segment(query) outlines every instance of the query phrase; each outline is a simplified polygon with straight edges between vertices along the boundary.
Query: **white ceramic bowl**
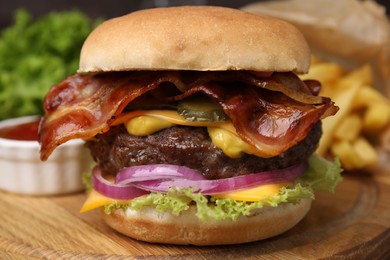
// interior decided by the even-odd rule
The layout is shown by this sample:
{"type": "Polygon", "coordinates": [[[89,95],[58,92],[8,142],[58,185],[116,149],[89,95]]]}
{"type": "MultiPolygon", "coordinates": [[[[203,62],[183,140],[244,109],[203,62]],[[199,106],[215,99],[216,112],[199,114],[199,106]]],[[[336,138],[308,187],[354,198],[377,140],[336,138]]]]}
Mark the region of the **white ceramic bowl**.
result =
{"type": "MultiPolygon", "coordinates": [[[[6,191],[20,194],[31,195],[54,195],[70,193],[80,191],[85,188],[82,182],[82,176],[84,172],[91,170],[92,159],[87,148],[84,147],[84,141],[79,139],[72,140],[58,147],[49,158],[46,162],[41,162],[39,154],[39,145],[37,141],[23,141],[0,138],[0,189],[6,191]]],[[[31,122],[37,119],[36,115],[35,116],[24,117],[0,121],[0,129],[6,127],[31,122]]]]}

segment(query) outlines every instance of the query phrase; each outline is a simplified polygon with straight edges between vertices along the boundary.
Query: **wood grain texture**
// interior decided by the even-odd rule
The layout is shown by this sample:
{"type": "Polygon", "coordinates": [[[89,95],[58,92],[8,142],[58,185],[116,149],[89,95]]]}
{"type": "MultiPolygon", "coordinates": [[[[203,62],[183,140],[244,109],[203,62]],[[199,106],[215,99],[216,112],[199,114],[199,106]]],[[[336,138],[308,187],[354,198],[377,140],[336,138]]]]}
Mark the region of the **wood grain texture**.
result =
{"type": "MultiPolygon", "coordinates": [[[[54,197],[29,197],[0,192],[0,259],[9,259],[41,258],[50,259],[66,258],[71,259],[139,259],[163,259],[168,258],[191,259],[305,259],[331,258],[346,259],[384,259],[390,256],[390,172],[379,170],[374,174],[355,173],[346,175],[343,183],[337,187],[335,194],[319,193],[308,215],[295,227],[282,235],[262,241],[240,245],[204,247],[163,245],[150,244],[130,239],[108,228],[101,220],[98,211],[81,214],[79,210],[85,198],[85,194],[77,194],[54,197]]],[[[230,234],[220,234],[225,236],[230,234]]]]}

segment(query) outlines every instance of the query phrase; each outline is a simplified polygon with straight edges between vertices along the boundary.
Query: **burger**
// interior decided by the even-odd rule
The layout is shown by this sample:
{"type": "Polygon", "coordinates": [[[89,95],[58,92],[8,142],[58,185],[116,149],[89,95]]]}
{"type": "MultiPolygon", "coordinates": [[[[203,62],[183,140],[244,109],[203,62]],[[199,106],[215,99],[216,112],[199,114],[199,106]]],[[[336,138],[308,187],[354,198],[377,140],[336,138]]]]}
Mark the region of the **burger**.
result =
{"type": "Polygon", "coordinates": [[[341,180],[339,163],[326,160],[314,154],[321,136],[321,119],[335,114],[339,108],[328,98],[319,96],[321,84],[314,80],[301,81],[297,75],[308,71],[310,63],[310,50],[302,34],[293,26],[283,21],[230,8],[206,6],[191,7],[187,6],[142,10],[105,21],[90,33],[81,50],[79,71],[50,89],[44,100],[45,115],[40,124],[39,136],[42,160],[46,160],[56,147],[73,138],[83,138],[96,163],[91,174],[91,188],[81,211],[100,208],[102,219],[115,230],[134,239],[157,243],[204,245],[235,244],[261,240],[281,234],[296,225],[309,211],[316,190],[333,190],[341,180]]]}

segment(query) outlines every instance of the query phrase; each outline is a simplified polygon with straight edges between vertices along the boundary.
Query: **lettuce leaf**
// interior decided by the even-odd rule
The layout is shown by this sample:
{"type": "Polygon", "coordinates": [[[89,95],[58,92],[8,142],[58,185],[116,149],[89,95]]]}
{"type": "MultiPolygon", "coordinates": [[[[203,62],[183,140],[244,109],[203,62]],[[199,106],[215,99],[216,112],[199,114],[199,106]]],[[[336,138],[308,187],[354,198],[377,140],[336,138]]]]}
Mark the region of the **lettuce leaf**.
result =
{"type": "Polygon", "coordinates": [[[35,19],[26,9],[19,9],[15,14],[13,23],[0,31],[0,119],[30,115],[42,115],[44,111],[42,103],[45,95],[50,87],[77,71],[81,46],[91,30],[101,23],[102,19],[91,20],[86,14],[76,10],[72,11],[52,12],[35,19]]]}
{"type": "Polygon", "coordinates": [[[311,187],[315,191],[325,191],[334,192],[336,187],[342,180],[341,174],[342,170],[340,161],[336,158],[334,162],[329,161],[320,156],[311,156],[308,161],[309,166],[305,174],[302,178],[306,184],[311,187]]]}
{"type": "Polygon", "coordinates": [[[242,215],[246,216],[250,214],[252,210],[268,206],[275,207],[282,203],[290,203],[297,204],[303,199],[315,199],[314,191],[326,191],[333,192],[338,183],[342,182],[340,162],[336,160],[332,162],[316,155],[312,155],[308,162],[310,166],[302,177],[289,187],[282,188],[279,193],[257,202],[250,202],[238,201],[227,198],[217,198],[196,193],[190,188],[177,189],[172,187],[166,194],[157,193],[153,193],[134,199],[127,204],[120,204],[115,202],[109,205],[105,206],[105,213],[109,215],[112,210],[120,208],[124,209],[129,208],[136,210],[140,210],[144,207],[154,207],[157,211],[162,212],[168,211],[177,216],[189,208],[191,204],[196,204],[197,208],[197,217],[204,221],[212,219],[217,220],[221,220],[230,219],[234,221],[238,219],[238,217],[242,215]]]}

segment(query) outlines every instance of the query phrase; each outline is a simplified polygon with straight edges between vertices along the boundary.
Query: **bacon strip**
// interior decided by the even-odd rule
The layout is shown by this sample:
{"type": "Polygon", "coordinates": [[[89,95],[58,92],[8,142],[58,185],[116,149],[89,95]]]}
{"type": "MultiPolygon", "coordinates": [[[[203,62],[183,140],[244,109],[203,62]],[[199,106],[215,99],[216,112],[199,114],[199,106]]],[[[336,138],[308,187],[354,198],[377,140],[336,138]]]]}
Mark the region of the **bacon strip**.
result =
{"type": "Polygon", "coordinates": [[[89,139],[99,133],[103,133],[108,131],[111,123],[119,115],[129,102],[149,91],[158,87],[161,82],[166,81],[170,81],[175,82],[178,77],[173,73],[169,74],[170,78],[159,77],[158,75],[148,75],[141,73],[114,73],[112,74],[90,75],[75,74],[69,77],[59,84],[50,89],[44,100],[44,107],[46,114],[40,123],[39,138],[41,159],[46,160],[57,146],[72,139],[79,138],[89,139]]]}
{"type": "Polygon", "coordinates": [[[138,97],[152,91],[162,99],[169,100],[179,100],[197,93],[203,93],[219,103],[231,120],[241,138],[271,156],[277,155],[285,151],[306,137],[312,126],[325,115],[330,115],[337,112],[337,108],[329,99],[313,95],[305,85],[291,75],[276,73],[270,77],[263,78],[246,72],[183,72],[117,72],[113,73],[90,75],[75,74],[52,88],[46,96],[44,103],[46,114],[41,123],[40,128],[41,159],[45,161],[57,146],[71,139],[78,138],[90,139],[97,134],[107,132],[115,118],[119,116],[129,103],[138,97]],[[173,92],[169,94],[158,90],[165,88],[167,82],[173,92]],[[286,81],[290,81],[288,87],[286,81]]]}
{"type": "Polygon", "coordinates": [[[312,128],[321,118],[326,112],[332,108],[333,104],[329,98],[322,98],[322,104],[305,104],[297,101],[287,96],[280,92],[272,91],[247,85],[221,86],[223,85],[212,83],[194,86],[181,95],[174,97],[175,100],[180,100],[197,93],[202,93],[213,99],[222,106],[225,112],[232,121],[235,128],[239,136],[248,143],[253,145],[260,151],[270,157],[278,155],[285,151],[305,138],[312,128]]]}

